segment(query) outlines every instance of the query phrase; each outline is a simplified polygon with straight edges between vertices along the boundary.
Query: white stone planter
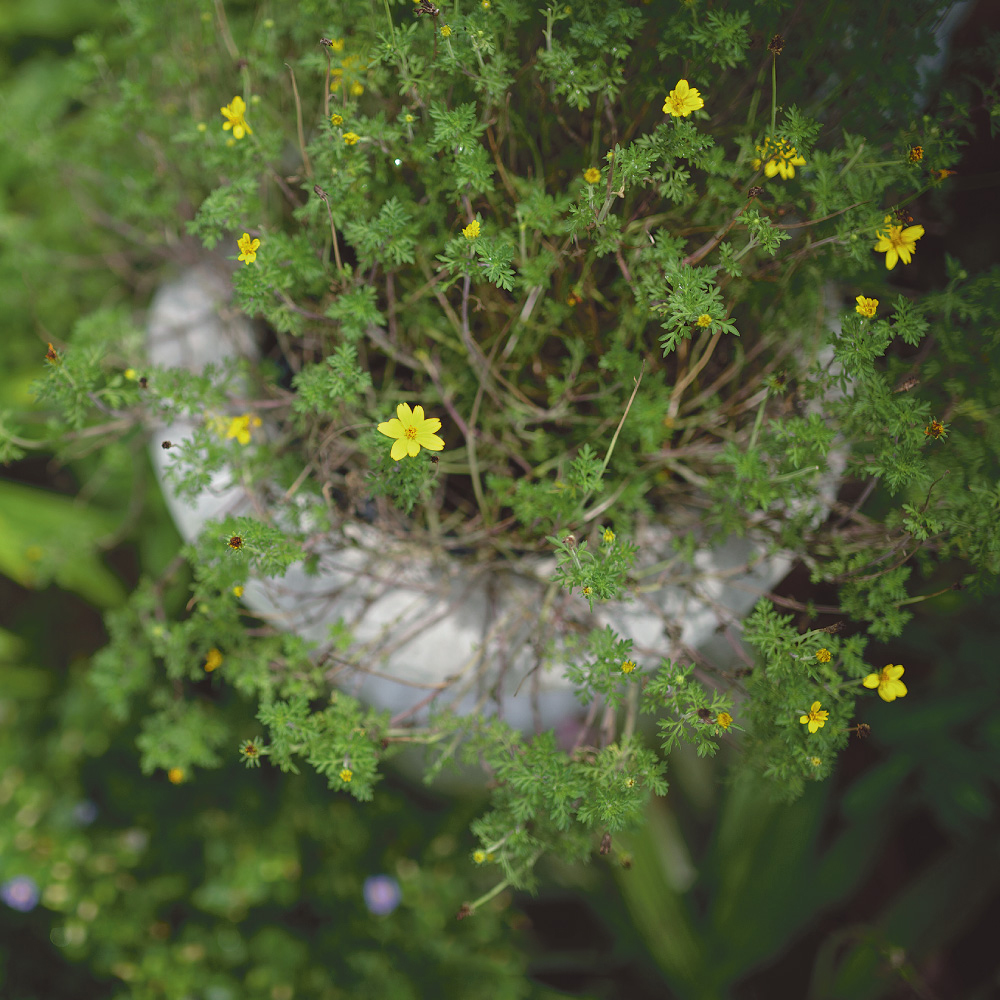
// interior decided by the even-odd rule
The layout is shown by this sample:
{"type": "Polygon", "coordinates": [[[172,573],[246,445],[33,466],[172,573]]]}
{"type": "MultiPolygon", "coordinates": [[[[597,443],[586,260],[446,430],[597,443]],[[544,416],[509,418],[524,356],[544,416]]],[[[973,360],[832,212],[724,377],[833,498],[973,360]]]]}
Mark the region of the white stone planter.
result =
{"type": "MultiPolygon", "coordinates": [[[[242,597],[251,610],[284,628],[324,644],[330,625],[342,619],[352,630],[361,652],[351,651],[356,665],[335,669],[330,676],[340,687],[403,718],[418,718],[432,701],[451,702],[462,712],[498,713],[518,728],[549,727],[581,715],[580,705],[560,665],[541,661],[540,636],[551,631],[584,631],[607,624],[635,643],[633,659],[652,669],[662,656],[687,662],[705,655],[724,667],[738,657],[736,633],[722,634],[790,570],[790,557],[766,557],[747,540],[734,540],[722,547],[699,553],[693,570],[678,561],[669,585],[655,586],[632,600],[596,606],[592,615],[583,599],[549,586],[554,559],[533,559],[487,571],[453,558],[438,558],[411,543],[399,542],[370,524],[356,523],[345,530],[349,542],[321,550],[318,576],[307,576],[301,565],[293,565],[283,579],[253,579],[242,597]]],[[[152,304],[148,323],[149,353],[152,363],[198,370],[237,354],[252,355],[255,349],[247,322],[227,308],[229,284],[226,274],[199,267],[162,288],[152,304]]],[[[223,474],[191,504],[178,499],[164,483],[165,498],[182,537],[193,541],[209,519],[250,512],[247,495],[223,474]]],[[[637,539],[647,566],[670,556],[670,532],[661,527],[650,527],[637,539]]],[[[171,456],[159,442],[184,440],[191,425],[164,427],[151,443],[151,454],[161,482],[171,456]]],[[[831,500],[835,479],[828,483],[831,500]]]]}

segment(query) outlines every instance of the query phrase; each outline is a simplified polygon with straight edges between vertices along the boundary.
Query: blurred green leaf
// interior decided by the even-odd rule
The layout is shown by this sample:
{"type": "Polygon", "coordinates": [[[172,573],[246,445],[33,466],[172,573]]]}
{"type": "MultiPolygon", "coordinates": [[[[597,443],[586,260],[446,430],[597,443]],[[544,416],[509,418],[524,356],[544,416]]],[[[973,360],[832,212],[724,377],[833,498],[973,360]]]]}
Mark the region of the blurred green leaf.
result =
{"type": "Polygon", "coordinates": [[[50,492],[0,479],[0,572],[27,588],[43,587],[52,581],[102,608],[114,606],[124,601],[125,591],[118,579],[104,566],[95,552],[100,539],[109,535],[115,527],[116,518],[111,514],[76,504],[73,500],[50,492]]]}

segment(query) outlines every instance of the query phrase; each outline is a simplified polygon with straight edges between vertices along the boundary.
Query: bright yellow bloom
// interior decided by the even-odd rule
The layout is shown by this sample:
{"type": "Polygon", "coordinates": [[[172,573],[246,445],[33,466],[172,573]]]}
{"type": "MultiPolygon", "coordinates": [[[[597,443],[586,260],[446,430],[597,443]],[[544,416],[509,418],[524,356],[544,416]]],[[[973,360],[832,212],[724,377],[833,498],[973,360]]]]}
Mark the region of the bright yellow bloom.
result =
{"type": "Polygon", "coordinates": [[[245,134],[252,134],[252,130],[246,122],[244,118],[246,105],[241,96],[234,96],[230,104],[221,108],[220,111],[227,120],[223,125],[223,129],[227,131],[232,129],[233,135],[236,139],[242,139],[245,134]]]}
{"type": "Polygon", "coordinates": [[[260,245],[260,239],[251,239],[248,233],[244,233],[237,241],[239,250],[241,251],[237,259],[244,262],[245,267],[256,260],[256,252],[260,245]]]}
{"type": "Polygon", "coordinates": [[[666,96],[662,111],[672,116],[679,117],[687,117],[694,111],[704,107],[704,102],[698,89],[689,87],[687,80],[681,78],[673,90],[666,96]]]}
{"type": "Polygon", "coordinates": [[[475,240],[480,234],[480,225],[478,220],[474,219],[470,224],[463,228],[462,233],[468,241],[475,240]]]}
{"type": "Polygon", "coordinates": [[[702,313],[697,319],[696,323],[699,327],[706,328],[711,325],[712,319],[710,315],[702,313]]]}
{"type": "Polygon", "coordinates": [[[910,163],[915,163],[920,162],[923,158],[924,152],[921,146],[918,145],[913,147],[909,150],[908,159],[910,163]]]}
{"type": "Polygon", "coordinates": [[[483,850],[478,850],[473,853],[473,859],[476,864],[481,864],[486,861],[486,854],[483,850]]]}
{"type": "Polygon", "coordinates": [[[869,298],[860,295],[856,297],[857,304],[854,310],[860,315],[867,318],[872,318],[875,316],[879,302],[877,299],[869,298]]]}
{"type": "Polygon", "coordinates": [[[331,115],[331,124],[335,126],[339,126],[343,124],[344,119],[339,113],[335,113],[331,115]]]}
{"type": "Polygon", "coordinates": [[[360,82],[355,82],[351,84],[350,89],[351,96],[361,96],[364,92],[364,87],[360,82]]]}
{"type": "Polygon", "coordinates": [[[342,52],[344,48],[344,39],[340,38],[341,39],[333,39],[329,40],[329,48],[333,51],[338,52],[342,52]]]}
{"type": "Polygon", "coordinates": [[[755,147],[761,156],[753,160],[752,165],[756,171],[764,163],[764,173],[769,178],[773,178],[777,173],[784,181],[795,176],[795,166],[804,166],[806,161],[785,139],[773,139],[765,136],[764,145],[755,147]]]}
{"type": "Polygon", "coordinates": [[[831,654],[829,650],[825,648],[822,648],[816,652],[815,656],[817,661],[821,663],[828,663],[831,659],[831,654]]]}
{"type": "Polygon", "coordinates": [[[716,720],[716,724],[723,729],[726,730],[731,726],[733,719],[731,715],[725,711],[717,715],[716,720]]]}
{"type": "Polygon", "coordinates": [[[932,419],[930,423],[925,429],[925,437],[931,437],[937,440],[944,438],[947,434],[946,426],[941,422],[936,419],[932,419]]]}
{"type": "Polygon", "coordinates": [[[819,767],[822,762],[821,758],[814,756],[810,758],[810,763],[815,767],[819,767]]]}
{"type": "Polygon", "coordinates": [[[233,587],[232,592],[237,598],[242,598],[244,591],[244,587],[241,585],[237,585],[233,587]]]}
{"type": "Polygon", "coordinates": [[[353,772],[349,769],[345,767],[339,772],[339,776],[344,783],[350,783],[353,776],[353,772]]]}
{"type": "Polygon", "coordinates": [[[808,730],[810,734],[814,734],[825,725],[829,717],[829,712],[825,710],[821,710],[821,702],[815,701],[812,705],[809,712],[800,717],[800,723],[808,726],[808,730]]]}
{"type": "Polygon", "coordinates": [[[359,140],[360,136],[352,131],[344,132],[343,139],[346,145],[355,145],[359,140]]]}
{"type": "Polygon", "coordinates": [[[432,451],[441,451],[444,447],[444,442],[435,432],[441,429],[441,422],[439,418],[425,418],[422,406],[418,405],[412,409],[405,402],[397,405],[397,416],[378,425],[378,432],[395,439],[391,449],[390,456],[393,461],[398,461],[407,456],[416,457],[422,447],[432,451]]]}
{"type": "Polygon", "coordinates": [[[404,121],[409,124],[414,122],[416,120],[414,115],[407,113],[404,117],[404,121]]]}
{"type": "Polygon", "coordinates": [[[448,24],[441,26],[440,33],[443,38],[447,38],[451,36],[452,30],[448,24]]]}
{"type": "Polygon", "coordinates": [[[236,439],[238,443],[245,446],[250,443],[251,437],[251,428],[260,427],[262,422],[259,417],[248,414],[244,414],[231,420],[226,433],[226,439],[236,439]]]}
{"type": "Polygon", "coordinates": [[[591,167],[586,170],[583,175],[585,181],[589,184],[593,185],[599,183],[601,179],[601,173],[599,169],[594,167],[591,167]]]}
{"type": "Polygon", "coordinates": [[[622,662],[620,669],[623,674],[631,674],[636,668],[636,663],[631,660],[626,660],[622,662]]]}
{"type": "Polygon", "coordinates": [[[615,534],[611,528],[605,528],[603,535],[603,542],[606,544],[612,544],[615,540],[615,534]]]}
{"type": "Polygon", "coordinates": [[[582,587],[582,593],[584,597],[589,599],[592,595],[593,591],[591,587],[586,585],[582,587]]]}
{"type": "Polygon", "coordinates": [[[900,225],[891,225],[891,216],[885,216],[884,223],[886,228],[877,232],[877,241],[874,247],[874,251],[886,253],[885,267],[891,271],[899,259],[905,264],[909,264],[914,251],[916,241],[922,237],[925,231],[923,225],[911,226],[905,229],[900,225]]]}
{"type": "Polygon", "coordinates": [[[169,769],[167,776],[169,781],[174,784],[179,784],[184,780],[185,774],[184,770],[175,766],[174,768],[169,769]]]}
{"type": "Polygon", "coordinates": [[[131,368],[127,368],[123,373],[124,376],[127,380],[134,381],[137,379],[137,374],[135,370],[131,368]]]}
{"type": "Polygon", "coordinates": [[[207,654],[204,668],[206,672],[211,672],[218,668],[223,662],[223,656],[219,650],[213,647],[207,654]]]}
{"type": "Polygon", "coordinates": [[[904,667],[900,665],[886,665],[880,672],[870,674],[864,678],[863,685],[867,688],[877,688],[879,696],[886,702],[894,701],[898,697],[904,697],[907,693],[907,688],[899,678],[904,672],[904,667]]]}

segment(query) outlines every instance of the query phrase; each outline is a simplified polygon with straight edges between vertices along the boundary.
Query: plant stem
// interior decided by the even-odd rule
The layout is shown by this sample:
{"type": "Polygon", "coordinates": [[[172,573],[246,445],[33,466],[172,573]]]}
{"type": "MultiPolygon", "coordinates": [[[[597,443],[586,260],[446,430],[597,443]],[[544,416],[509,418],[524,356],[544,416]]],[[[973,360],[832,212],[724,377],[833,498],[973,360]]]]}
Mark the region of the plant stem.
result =
{"type": "Polygon", "coordinates": [[[756,445],[757,440],[763,419],[768,396],[765,394],[760,403],[758,409],[748,448],[748,450],[752,450],[756,445]]]}
{"type": "Polygon", "coordinates": [[[390,30],[390,35],[392,47],[394,50],[396,46],[394,32],[394,28],[390,9],[388,4],[388,0],[383,0],[386,15],[390,30]]]}
{"type": "Polygon", "coordinates": [[[772,57],[772,93],[771,116],[771,122],[770,126],[772,139],[774,135],[776,124],[776,61],[777,57],[772,57]]]}

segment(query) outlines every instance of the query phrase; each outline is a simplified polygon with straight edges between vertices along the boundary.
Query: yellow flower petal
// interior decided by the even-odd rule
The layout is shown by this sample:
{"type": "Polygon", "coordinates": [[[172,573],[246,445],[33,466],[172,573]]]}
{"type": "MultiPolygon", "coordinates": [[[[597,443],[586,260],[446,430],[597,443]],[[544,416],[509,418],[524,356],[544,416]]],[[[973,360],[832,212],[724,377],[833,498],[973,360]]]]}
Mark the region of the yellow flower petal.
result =
{"type": "Polygon", "coordinates": [[[404,436],[405,432],[404,426],[398,418],[393,418],[388,421],[380,423],[377,429],[383,434],[392,438],[400,438],[404,436]]]}

